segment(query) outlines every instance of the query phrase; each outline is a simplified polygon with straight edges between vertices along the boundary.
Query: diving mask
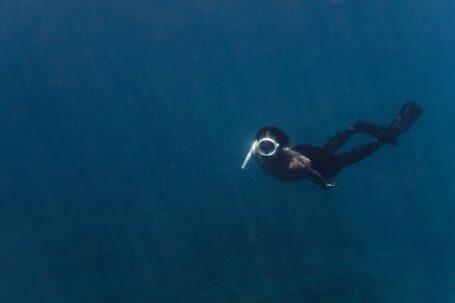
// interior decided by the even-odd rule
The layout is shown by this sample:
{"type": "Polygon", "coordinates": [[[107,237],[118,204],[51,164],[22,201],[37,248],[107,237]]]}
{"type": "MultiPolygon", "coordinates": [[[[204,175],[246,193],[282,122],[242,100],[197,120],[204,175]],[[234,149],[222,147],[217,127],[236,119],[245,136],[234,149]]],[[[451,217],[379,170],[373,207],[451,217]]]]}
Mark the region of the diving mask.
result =
{"type": "Polygon", "coordinates": [[[269,137],[264,137],[263,139],[257,140],[254,141],[242,165],[242,169],[244,169],[249,161],[257,151],[259,155],[267,157],[273,156],[277,153],[280,146],[280,144],[275,140],[269,137]]]}

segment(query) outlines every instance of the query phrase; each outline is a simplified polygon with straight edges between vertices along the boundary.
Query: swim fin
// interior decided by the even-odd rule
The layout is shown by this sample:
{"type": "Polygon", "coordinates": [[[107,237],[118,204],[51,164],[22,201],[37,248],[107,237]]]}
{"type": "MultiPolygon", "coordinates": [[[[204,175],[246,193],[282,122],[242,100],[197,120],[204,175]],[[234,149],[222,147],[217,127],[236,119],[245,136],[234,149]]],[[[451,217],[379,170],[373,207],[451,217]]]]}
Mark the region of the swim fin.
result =
{"type": "Polygon", "coordinates": [[[423,111],[422,107],[416,103],[412,102],[407,102],[401,109],[398,114],[389,126],[382,135],[378,137],[380,141],[394,145],[398,145],[396,139],[399,136],[408,130],[417,120],[420,116],[423,111]]]}

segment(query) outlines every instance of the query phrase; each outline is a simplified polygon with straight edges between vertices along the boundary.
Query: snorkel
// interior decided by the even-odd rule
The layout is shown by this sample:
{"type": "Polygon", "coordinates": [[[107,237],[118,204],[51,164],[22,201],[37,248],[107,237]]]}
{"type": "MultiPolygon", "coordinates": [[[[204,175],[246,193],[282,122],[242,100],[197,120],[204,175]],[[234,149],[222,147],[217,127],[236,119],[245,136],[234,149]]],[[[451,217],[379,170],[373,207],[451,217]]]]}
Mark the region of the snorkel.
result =
{"type": "Polygon", "coordinates": [[[244,161],[241,167],[243,169],[245,169],[246,166],[254,154],[257,146],[257,140],[255,140],[252,144],[250,149],[244,160],[244,161]]]}
{"type": "Polygon", "coordinates": [[[252,157],[257,153],[262,156],[269,157],[273,156],[277,153],[280,146],[280,144],[275,140],[269,137],[265,137],[259,140],[255,140],[252,144],[250,149],[243,163],[241,168],[244,169],[252,157]],[[270,151],[264,150],[262,144],[264,143],[270,143],[274,146],[273,147],[270,151]]]}

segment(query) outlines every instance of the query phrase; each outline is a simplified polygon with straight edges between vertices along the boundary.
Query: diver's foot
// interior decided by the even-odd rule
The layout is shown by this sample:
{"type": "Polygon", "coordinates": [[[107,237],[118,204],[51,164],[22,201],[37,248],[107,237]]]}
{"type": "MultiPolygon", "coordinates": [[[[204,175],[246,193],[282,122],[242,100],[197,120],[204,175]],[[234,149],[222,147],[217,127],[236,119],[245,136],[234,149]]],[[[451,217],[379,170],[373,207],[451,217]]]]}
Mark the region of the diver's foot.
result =
{"type": "Polygon", "coordinates": [[[408,102],[402,107],[397,115],[388,128],[384,129],[377,137],[379,141],[390,144],[394,146],[398,146],[397,137],[401,135],[405,132],[412,126],[413,126],[420,116],[423,110],[421,106],[414,102],[408,102]]]}
{"type": "Polygon", "coordinates": [[[397,136],[401,135],[406,131],[412,126],[413,126],[420,116],[423,110],[421,106],[414,102],[408,102],[402,107],[397,115],[390,125],[389,127],[394,129],[397,136]]]}
{"type": "Polygon", "coordinates": [[[390,128],[385,129],[383,133],[377,136],[377,139],[379,142],[389,144],[393,146],[398,146],[397,135],[397,133],[395,129],[390,127],[390,128]]]}

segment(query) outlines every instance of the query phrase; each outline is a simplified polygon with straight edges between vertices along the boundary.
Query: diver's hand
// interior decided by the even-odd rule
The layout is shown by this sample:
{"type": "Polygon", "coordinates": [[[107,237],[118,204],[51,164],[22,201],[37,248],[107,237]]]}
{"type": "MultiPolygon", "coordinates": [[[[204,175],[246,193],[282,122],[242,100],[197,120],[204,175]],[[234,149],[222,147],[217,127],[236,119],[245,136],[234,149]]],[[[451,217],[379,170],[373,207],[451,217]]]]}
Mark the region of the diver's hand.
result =
{"type": "Polygon", "coordinates": [[[335,188],[336,185],[334,181],[330,181],[326,180],[325,187],[324,185],[325,189],[329,189],[327,190],[335,188]]]}

